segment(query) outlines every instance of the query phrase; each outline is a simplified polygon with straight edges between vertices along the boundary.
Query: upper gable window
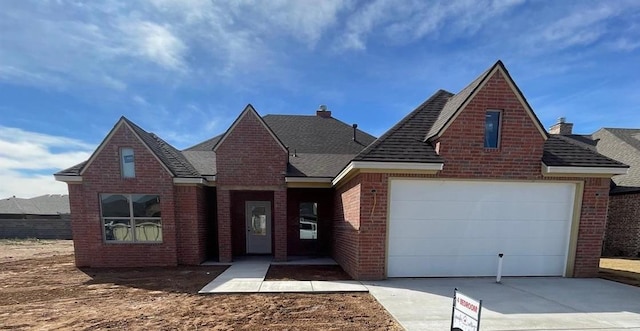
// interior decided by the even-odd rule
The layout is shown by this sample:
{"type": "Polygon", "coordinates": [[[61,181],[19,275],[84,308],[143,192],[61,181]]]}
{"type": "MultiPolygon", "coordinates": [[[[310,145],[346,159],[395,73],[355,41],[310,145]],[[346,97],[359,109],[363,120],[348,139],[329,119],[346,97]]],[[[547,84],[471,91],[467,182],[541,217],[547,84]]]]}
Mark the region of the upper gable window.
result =
{"type": "Polygon", "coordinates": [[[121,148],[120,153],[120,157],[121,169],[122,177],[127,178],[135,178],[135,171],[134,152],[132,148],[121,148]]]}
{"type": "Polygon", "coordinates": [[[500,122],[501,112],[496,110],[491,110],[486,112],[485,119],[485,131],[484,148],[498,148],[499,140],[500,126],[500,122]]]}

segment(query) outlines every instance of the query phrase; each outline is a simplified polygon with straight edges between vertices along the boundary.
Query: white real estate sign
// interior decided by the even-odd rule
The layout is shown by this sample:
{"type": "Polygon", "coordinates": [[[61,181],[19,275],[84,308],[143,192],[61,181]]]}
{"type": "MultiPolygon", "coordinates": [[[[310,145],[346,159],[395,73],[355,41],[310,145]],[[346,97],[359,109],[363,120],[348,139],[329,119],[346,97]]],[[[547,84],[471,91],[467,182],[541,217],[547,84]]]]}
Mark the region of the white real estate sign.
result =
{"type": "Polygon", "coordinates": [[[481,299],[478,301],[459,292],[455,288],[454,295],[451,329],[451,330],[470,331],[479,331],[480,318],[482,303],[481,299]]]}

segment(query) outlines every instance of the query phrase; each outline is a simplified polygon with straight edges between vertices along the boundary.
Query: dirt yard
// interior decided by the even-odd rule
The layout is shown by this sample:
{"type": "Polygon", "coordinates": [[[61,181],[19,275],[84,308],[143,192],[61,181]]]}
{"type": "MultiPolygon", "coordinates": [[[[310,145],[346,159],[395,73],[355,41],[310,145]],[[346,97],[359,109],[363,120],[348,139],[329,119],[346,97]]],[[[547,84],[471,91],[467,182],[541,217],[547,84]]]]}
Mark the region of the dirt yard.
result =
{"type": "Polygon", "coordinates": [[[600,263],[600,277],[606,279],[624,283],[631,285],[640,287],[640,258],[601,258],[600,263]]]}
{"type": "MultiPolygon", "coordinates": [[[[120,269],[89,269],[79,270],[73,265],[72,244],[67,241],[13,241],[1,240],[0,245],[0,330],[52,330],[63,329],[86,330],[104,329],[119,330],[345,330],[401,330],[401,328],[369,294],[313,294],[199,295],[193,294],[225,269],[218,266],[198,267],[120,269]]],[[[279,277],[294,278],[282,272],[279,277]]],[[[316,272],[309,271],[308,276],[316,272]]]]}

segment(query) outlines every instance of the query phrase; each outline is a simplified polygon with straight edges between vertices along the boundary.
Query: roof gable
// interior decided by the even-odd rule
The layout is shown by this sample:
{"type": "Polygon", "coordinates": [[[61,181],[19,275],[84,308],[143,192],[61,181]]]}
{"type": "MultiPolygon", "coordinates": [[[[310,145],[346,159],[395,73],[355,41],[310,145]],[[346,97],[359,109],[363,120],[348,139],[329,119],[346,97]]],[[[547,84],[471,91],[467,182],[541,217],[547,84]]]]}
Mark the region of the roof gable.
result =
{"type": "Polygon", "coordinates": [[[503,64],[499,59],[492,67],[487,70],[457,94],[451,97],[444,106],[442,110],[424,138],[425,141],[438,139],[463,110],[473,99],[479,91],[483,89],[487,81],[495,74],[501,74],[505,79],[515,95],[518,99],[538,130],[545,140],[548,138],[548,134],[526,100],[524,96],[511,77],[503,64]]]}
{"type": "Polygon", "coordinates": [[[62,171],[58,174],[67,174],[72,170],[77,170],[79,175],[82,175],[109,142],[116,132],[121,129],[125,129],[130,130],[133,134],[161,165],[172,177],[200,177],[200,174],[195,169],[178,150],[154,134],[147,132],[123,116],[119,120],[91,156],[84,164],[80,164],[68,169],[62,171]]]}
{"type": "Polygon", "coordinates": [[[264,128],[274,140],[280,146],[284,152],[289,153],[285,146],[265,122],[261,116],[257,112],[251,104],[248,104],[240,115],[236,119],[229,128],[216,143],[214,147],[213,146],[213,151],[217,151],[217,150],[225,141],[245,116],[253,116],[264,128]]]}

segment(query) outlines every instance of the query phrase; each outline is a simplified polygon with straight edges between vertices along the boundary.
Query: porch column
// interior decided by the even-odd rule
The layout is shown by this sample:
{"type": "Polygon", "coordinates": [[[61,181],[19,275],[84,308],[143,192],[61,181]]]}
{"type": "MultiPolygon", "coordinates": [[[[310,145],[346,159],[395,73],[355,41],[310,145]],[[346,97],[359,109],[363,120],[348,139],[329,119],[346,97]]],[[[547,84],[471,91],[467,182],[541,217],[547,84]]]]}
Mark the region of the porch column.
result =
{"type": "Polygon", "coordinates": [[[219,187],[217,189],[217,213],[218,235],[219,258],[219,262],[232,262],[232,238],[231,221],[230,208],[231,210],[230,201],[230,191],[219,187]]]}
{"type": "Polygon", "coordinates": [[[280,190],[274,191],[274,226],[275,236],[274,261],[287,261],[287,193],[286,188],[280,190]]]}

